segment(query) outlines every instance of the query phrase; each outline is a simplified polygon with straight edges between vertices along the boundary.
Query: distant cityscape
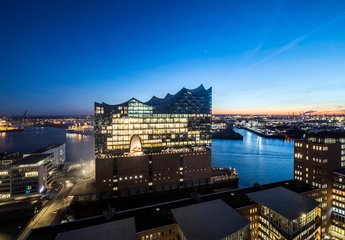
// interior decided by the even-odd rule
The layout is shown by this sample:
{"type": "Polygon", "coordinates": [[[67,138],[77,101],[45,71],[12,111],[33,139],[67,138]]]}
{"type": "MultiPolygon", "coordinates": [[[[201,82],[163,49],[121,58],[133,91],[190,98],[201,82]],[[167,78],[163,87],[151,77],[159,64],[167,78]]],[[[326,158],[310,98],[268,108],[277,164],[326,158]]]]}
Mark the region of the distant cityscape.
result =
{"type": "Polygon", "coordinates": [[[174,95],[169,94],[164,98],[154,97],[146,103],[134,98],[120,104],[95,103],[95,114],[91,116],[47,117],[1,117],[1,138],[11,133],[19,135],[32,128],[62,128],[69,134],[95,137],[95,159],[83,160],[72,162],[66,160],[66,142],[50,144],[30,152],[3,152],[0,156],[0,213],[15,219],[24,214],[29,217],[25,223],[13,229],[9,236],[15,236],[19,239],[90,239],[100,237],[105,240],[114,235],[121,239],[138,239],[143,240],[168,239],[345,239],[345,116],[321,116],[304,113],[290,116],[212,115],[212,88],[206,89],[202,85],[194,89],[182,89],[174,95]],[[266,184],[254,183],[251,187],[237,188],[243,172],[236,170],[236,166],[215,167],[212,160],[212,141],[246,141],[237,129],[243,129],[263,138],[284,141],[293,141],[294,147],[293,159],[294,163],[293,178],[266,184]]]}
{"type": "Polygon", "coordinates": [[[255,1],[197,0],[65,1],[0,1],[0,240],[295,240],[345,240],[345,8],[345,0],[275,0],[255,1]]]}

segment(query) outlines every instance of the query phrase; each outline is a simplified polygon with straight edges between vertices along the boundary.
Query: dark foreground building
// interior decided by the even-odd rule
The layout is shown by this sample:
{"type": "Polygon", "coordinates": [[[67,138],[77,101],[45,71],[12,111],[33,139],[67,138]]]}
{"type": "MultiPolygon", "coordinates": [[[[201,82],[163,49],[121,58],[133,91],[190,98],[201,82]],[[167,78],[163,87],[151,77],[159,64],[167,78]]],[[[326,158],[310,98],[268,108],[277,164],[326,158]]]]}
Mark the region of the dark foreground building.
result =
{"type": "Polygon", "coordinates": [[[258,185],[250,188],[200,195],[198,199],[192,197],[150,205],[145,202],[139,207],[127,210],[123,209],[116,211],[106,211],[101,215],[75,221],[33,229],[25,239],[30,240],[43,240],[96,239],[126,239],[149,240],[225,240],[249,240],[272,239],[295,240],[320,240],[321,238],[319,202],[314,200],[319,198],[322,190],[300,182],[292,180],[263,185],[258,185]]]}
{"type": "Polygon", "coordinates": [[[322,190],[321,205],[322,213],[322,235],[324,236],[330,232],[332,212],[333,186],[332,184],[333,180],[333,171],[341,168],[345,166],[345,132],[323,131],[321,132],[309,133],[305,139],[295,141],[294,152],[294,178],[299,181],[309,184],[322,190]]]}
{"type": "Polygon", "coordinates": [[[105,103],[95,103],[95,142],[96,164],[96,178],[97,190],[104,196],[110,197],[134,195],[157,191],[168,191],[183,188],[196,187],[206,185],[210,182],[211,176],[211,114],[212,88],[206,90],[202,85],[195,89],[188,89],[184,88],[174,95],[167,94],[165,98],[152,97],[149,101],[145,103],[133,98],[126,102],[116,105],[109,105],[105,103]]]}

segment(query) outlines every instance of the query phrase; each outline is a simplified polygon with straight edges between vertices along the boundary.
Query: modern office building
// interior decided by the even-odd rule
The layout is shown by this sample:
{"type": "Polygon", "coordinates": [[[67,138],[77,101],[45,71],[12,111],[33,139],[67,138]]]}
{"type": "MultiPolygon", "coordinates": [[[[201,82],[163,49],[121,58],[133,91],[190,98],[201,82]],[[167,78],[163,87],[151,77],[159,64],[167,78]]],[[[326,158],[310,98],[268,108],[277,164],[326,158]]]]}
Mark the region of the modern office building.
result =
{"type": "Polygon", "coordinates": [[[11,182],[10,173],[8,168],[3,166],[0,166],[0,201],[2,201],[10,199],[11,195],[11,182]]]}
{"type": "Polygon", "coordinates": [[[270,240],[281,239],[292,240],[321,239],[319,202],[301,195],[282,187],[278,187],[250,193],[249,192],[248,197],[259,204],[258,213],[259,218],[258,223],[259,232],[258,233],[259,239],[265,239],[270,240]]]}
{"type": "Polygon", "coordinates": [[[299,181],[312,185],[321,189],[323,196],[321,201],[322,215],[322,234],[326,234],[329,230],[331,221],[332,205],[332,189],[333,171],[345,166],[345,132],[328,132],[324,131],[324,132],[313,133],[308,135],[304,140],[299,140],[295,141],[294,150],[294,178],[299,181]]]}
{"type": "Polygon", "coordinates": [[[35,154],[23,158],[11,164],[8,170],[9,175],[10,173],[11,185],[11,198],[22,196],[28,197],[33,195],[42,193],[48,186],[52,181],[52,177],[50,173],[53,167],[51,161],[54,157],[54,154],[35,154]]]}
{"type": "Polygon", "coordinates": [[[0,167],[9,165],[10,164],[23,157],[23,155],[18,152],[7,152],[3,153],[0,153],[0,167]]]}
{"type": "Polygon", "coordinates": [[[25,154],[24,156],[26,156],[38,154],[53,154],[53,158],[51,160],[53,167],[54,168],[56,168],[64,164],[65,163],[66,155],[66,147],[65,143],[61,143],[57,144],[50,144],[29,154],[25,154]]]}
{"type": "Polygon", "coordinates": [[[345,168],[341,169],[333,172],[333,187],[332,210],[332,219],[330,233],[332,235],[333,239],[339,239],[344,240],[345,238],[345,168]]]}
{"type": "Polygon", "coordinates": [[[211,136],[210,132],[211,124],[211,110],[212,88],[206,90],[202,85],[195,89],[188,89],[184,88],[174,95],[168,94],[163,98],[152,97],[148,102],[142,102],[134,98],[126,102],[116,105],[109,105],[105,103],[95,103],[95,143],[96,165],[96,182],[98,191],[104,193],[108,196],[124,196],[140,194],[156,191],[167,191],[182,188],[195,187],[208,184],[211,176],[211,136]]]}
{"type": "Polygon", "coordinates": [[[0,201],[8,201],[19,196],[28,197],[39,194],[46,190],[52,182],[54,169],[62,165],[65,161],[65,144],[52,144],[33,152],[26,154],[21,154],[17,152],[11,153],[4,153],[0,154],[0,201]]]}

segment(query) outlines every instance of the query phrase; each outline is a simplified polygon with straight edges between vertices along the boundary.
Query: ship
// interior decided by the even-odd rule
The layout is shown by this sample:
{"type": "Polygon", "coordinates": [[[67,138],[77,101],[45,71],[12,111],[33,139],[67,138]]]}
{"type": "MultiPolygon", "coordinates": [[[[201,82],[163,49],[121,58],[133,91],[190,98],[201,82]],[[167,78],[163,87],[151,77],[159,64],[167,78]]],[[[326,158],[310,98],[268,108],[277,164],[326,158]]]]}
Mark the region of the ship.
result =
{"type": "Polygon", "coordinates": [[[9,119],[5,118],[0,118],[0,132],[19,132],[24,130],[24,128],[10,121],[9,119]]]}
{"type": "Polygon", "coordinates": [[[93,126],[89,125],[83,125],[78,124],[70,126],[66,129],[67,134],[68,133],[80,134],[85,135],[90,135],[94,134],[94,130],[93,126]]]}

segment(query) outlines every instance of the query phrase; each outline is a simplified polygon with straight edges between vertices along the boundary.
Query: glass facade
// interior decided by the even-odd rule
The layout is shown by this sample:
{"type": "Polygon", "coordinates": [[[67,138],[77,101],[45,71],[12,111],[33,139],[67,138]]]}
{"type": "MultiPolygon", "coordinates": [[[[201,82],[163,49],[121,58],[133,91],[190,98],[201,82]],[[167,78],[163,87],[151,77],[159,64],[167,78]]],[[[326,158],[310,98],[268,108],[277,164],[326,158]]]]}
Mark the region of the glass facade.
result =
{"type": "Polygon", "coordinates": [[[265,206],[261,206],[261,212],[259,218],[259,226],[260,230],[259,235],[262,239],[294,239],[298,240],[309,239],[320,239],[316,236],[318,235],[317,231],[318,227],[317,221],[318,217],[318,211],[319,210],[315,209],[307,213],[302,214],[300,217],[294,220],[290,220],[277,213],[270,209],[265,206]]]}
{"type": "Polygon", "coordinates": [[[331,234],[338,238],[339,235],[344,236],[345,236],[345,170],[343,169],[336,172],[334,172],[333,179],[333,187],[332,208],[332,217],[331,234]]]}
{"type": "Polygon", "coordinates": [[[145,103],[133,98],[126,102],[116,105],[111,105],[104,103],[95,103],[95,144],[96,166],[96,180],[99,192],[108,192],[112,191],[112,195],[121,196],[140,194],[153,191],[163,191],[194,186],[205,185],[211,177],[211,127],[212,111],[211,107],[212,89],[205,89],[202,85],[195,89],[188,89],[184,88],[174,95],[169,94],[164,98],[154,97],[145,103]]]}
{"type": "Polygon", "coordinates": [[[187,151],[191,148],[206,147],[210,147],[211,143],[211,137],[210,133],[211,123],[211,88],[207,90],[201,85],[200,87],[190,90],[184,88],[174,95],[169,94],[164,98],[153,97],[152,99],[145,103],[133,98],[126,102],[118,105],[110,105],[103,103],[95,103],[95,138],[96,156],[99,158],[111,158],[126,155],[134,155],[167,152],[187,151]],[[138,148],[131,147],[133,137],[136,137],[138,148]]]}

